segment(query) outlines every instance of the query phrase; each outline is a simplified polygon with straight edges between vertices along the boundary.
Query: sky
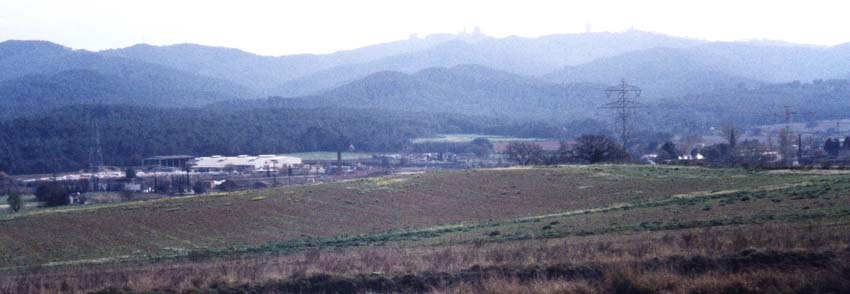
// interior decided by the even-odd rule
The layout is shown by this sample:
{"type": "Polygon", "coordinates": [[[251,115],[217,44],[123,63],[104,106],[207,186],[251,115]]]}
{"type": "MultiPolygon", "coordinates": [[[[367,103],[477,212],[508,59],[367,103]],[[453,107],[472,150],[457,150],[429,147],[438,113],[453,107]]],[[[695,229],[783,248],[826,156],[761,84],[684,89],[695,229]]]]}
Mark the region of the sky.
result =
{"type": "Polygon", "coordinates": [[[99,50],[125,47],[140,43],[159,45],[189,43],[237,48],[262,55],[282,55],[306,53],[320,54],[409,38],[413,34],[420,36],[439,33],[455,33],[479,27],[484,34],[496,37],[516,36],[529,37],[566,33],[580,33],[587,30],[616,32],[631,29],[716,41],[766,39],[808,44],[831,45],[850,42],[850,5],[837,1],[756,1],[734,0],[693,1],[679,0],[617,1],[595,0],[573,1],[462,1],[342,0],[278,1],[156,0],[134,1],[110,0],[0,0],[0,39],[47,40],[77,49],[99,50]]]}

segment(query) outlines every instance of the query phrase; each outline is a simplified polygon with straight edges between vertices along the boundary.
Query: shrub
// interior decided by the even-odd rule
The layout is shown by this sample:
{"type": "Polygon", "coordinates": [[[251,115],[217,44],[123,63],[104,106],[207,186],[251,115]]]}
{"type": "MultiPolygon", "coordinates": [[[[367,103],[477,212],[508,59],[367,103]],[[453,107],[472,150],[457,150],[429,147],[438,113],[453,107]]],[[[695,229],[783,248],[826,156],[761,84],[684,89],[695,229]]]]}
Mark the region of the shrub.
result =
{"type": "Polygon", "coordinates": [[[127,168],[125,171],[125,178],[128,179],[132,179],[137,177],[137,171],[133,168],[127,168]]]}
{"type": "Polygon", "coordinates": [[[233,181],[231,180],[227,180],[218,186],[218,188],[222,191],[234,191],[239,189],[238,185],[233,181]]]}
{"type": "Polygon", "coordinates": [[[68,196],[69,194],[66,188],[62,184],[54,182],[50,182],[52,183],[43,184],[37,187],[35,194],[36,198],[39,202],[43,202],[46,206],[51,207],[67,205],[70,203],[69,197],[68,196]]]}
{"type": "Polygon", "coordinates": [[[576,143],[571,153],[575,160],[592,164],[603,162],[621,162],[627,160],[629,155],[625,148],[613,139],[609,137],[601,135],[583,135],[576,139],[576,143]]]}
{"type": "Polygon", "coordinates": [[[642,285],[638,283],[634,274],[621,271],[616,271],[608,277],[607,282],[606,292],[611,293],[635,294],[646,293],[652,293],[653,291],[642,285]]]}
{"type": "Polygon", "coordinates": [[[22,204],[21,196],[15,193],[11,194],[7,196],[7,201],[10,208],[13,212],[17,212],[21,210],[22,204]]]}
{"type": "Polygon", "coordinates": [[[202,181],[197,181],[193,184],[193,188],[192,188],[195,194],[202,194],[207,192],[207,183],[202,181]]]}

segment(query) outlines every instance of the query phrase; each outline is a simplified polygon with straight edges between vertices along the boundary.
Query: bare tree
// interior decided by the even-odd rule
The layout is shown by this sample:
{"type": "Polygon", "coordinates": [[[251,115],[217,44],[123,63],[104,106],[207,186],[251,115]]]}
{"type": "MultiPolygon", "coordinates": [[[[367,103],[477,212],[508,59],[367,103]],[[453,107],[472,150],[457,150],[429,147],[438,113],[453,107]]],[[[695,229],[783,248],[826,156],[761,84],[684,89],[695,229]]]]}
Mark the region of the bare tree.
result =
{"type": "Polygon", "coordinates": [[[702,135],[697,134],[686,134],[680,141],[678,145],[680,153],[685,154],[689,154],[697,148],[698,148],[703,141],[702,135]]]}
{"type": "Polygon", "coordinates": [[[603,135],[582,135],[576,140],[576,144],[573,150],[573,156],[577,159],[592,164],[602,162],[612,162],[623,161],[628,158],[628,154],[624,147],[611,138],[603,135]]]}
{"type": "Polygon", "coordinates": [[[514,142],[507,145],[505,152],[511,160],[516,162],[521,165],[525,165],[542,163],[544,159],[542,147],[537,144],[528,142],[514,142]]]}
{"type": "Polygon", "coordinates": [[[724,138],[729,145],[730,149],[735,149],[741,134],[741,130],[733,124],[727,124],[721,128],[721,132],[724,138]]]}

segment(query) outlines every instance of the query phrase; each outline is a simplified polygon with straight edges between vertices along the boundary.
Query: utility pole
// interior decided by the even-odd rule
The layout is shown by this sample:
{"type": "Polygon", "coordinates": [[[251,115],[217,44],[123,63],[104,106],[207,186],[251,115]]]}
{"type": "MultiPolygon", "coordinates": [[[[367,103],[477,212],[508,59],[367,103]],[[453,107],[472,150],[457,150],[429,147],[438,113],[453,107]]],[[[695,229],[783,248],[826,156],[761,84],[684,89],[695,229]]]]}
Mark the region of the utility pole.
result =
{"type": "Polygon", "coordinates": [[[287,168],[287,185],[291,185],[293,173],[292,165],[290,163],[287,168]]]}
{"type": "Polygon", "coordinates": [[[836,132],[838,135],[839,137],[841,134],[841,125],[840,127],[841,122],[840,121],[836,121],[835,126],[836,124],[836,132]]]}
{"type": "Polygon", "coordinates": [[[599,107],[605,109],[612,109],[615,113],[615,126],[619,135],[624,148],[628,148],[629,139],[632,130],[630,125],[631,120],[637,109],[643,107],[641,104],[634,100],[640,97],[641,93],[641,88],[626,83],[624,78],[619,85],[610,87],[605,90],[607,98],[612,101],[605,104],[599,107]]]}
{"type": "MultiPolygon", "coordinates": [[[[795,116],[813,116],[816,112],[804,112],[794,111],[790,105],[784,105],[783,108],[784,111],[775,115],[783,117],[785,125],[784,130],[785,135],[788,141],[792,140],[793,136],[791,128],[792,123],[795,116]]],[[[799,164],[802,158],[802,133],[798,132],[798,143],[795,161],[799,164]]]]}
{"type": "Polygon", "coordinates": [[[97,122],[92,118],[91,122],[92,134],[93,132],[92,140],[92,144],[89,151],[89,169],[91,174],[89,181],[89,191],[92,192],[97,190],[99,185],[97,176],[103,163],[103,158],[99,130],[97,122]]]}
{"type": "Polygon", "coordinates": [[[337,151],[337,169],[336,174],[338,175],[342,175],[342,151],[337,151]]]}
{"type": "Polygon", "coordinates": [[[277,187],[277,180],[279,171],[276,166],[277,165],[277,161],[275,160],[271,162],[273,162],[273,166],[272,168],[274,172],[273,173],[273,187],[277,187]]]}
{"type": "Polygon", "coordinates": [[[190,175],[190,167],[188,164],[184,164],[184,167],[186,175],[186,186],[184,189],[184,193],[187,193],[190,189],[191,191],[192,187],[190,175]]]}

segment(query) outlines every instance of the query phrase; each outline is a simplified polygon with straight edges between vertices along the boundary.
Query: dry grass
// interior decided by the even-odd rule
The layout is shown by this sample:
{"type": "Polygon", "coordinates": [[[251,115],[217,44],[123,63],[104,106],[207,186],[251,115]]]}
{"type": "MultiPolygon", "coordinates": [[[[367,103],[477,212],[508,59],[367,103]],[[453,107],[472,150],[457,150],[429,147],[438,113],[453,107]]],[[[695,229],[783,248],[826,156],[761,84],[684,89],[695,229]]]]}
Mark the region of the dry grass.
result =
{"type": "Polygon", "coordinates": [[[378,247],[342,250],[315,250],[289,255],[245,256],[130,265],[107,265],[33,270],[0,278],[0,293],[52,293],[61,290],[84,292],[108,288],[138,291],[166,290],[175,292],[220,290],[271,293],[280,290],[323,291],[339,287],[349,287],[358,291],[404,290],[452,293],[640,293],[703,293],[798,292],[820,287],[850,290],[850,255],[850,225],[833,226],[804,224],[787,225],[745,226],[627,234],[443,246],[409,247],[378,247]]]}
{"type": "Polygon", "coordinates": [[[28,265],[20,269],[0,271],[0,293],[113,292],[214,293],[373,293],[398,292],[483,293],[844,293],[850,290],[850,220],[846,196],[850,189],[848,175],[784,174],[752,173],[740,170],[716,170],[607,166],[454,172],[239,193],[34,215],[0,222],[3,229],[40,228],[58,234],[19,238],[25,231],[0,236],[0,249],[22,250],[0,252],[4,263],[28,265]],[[314,236],[360,233],[408,227],[423,229],[311,240],[325,240],[296,248],[283,246],[307,232],[314,236]],[[55,258],[68,262],[69,257],[107,258],[100,265],[90,262],[39,267],[40,261],[55,258]],[[254,250],[216,251],[211,249],[236,244],[261,244],[254,250]],[[71,228],[68,233],[56,224],[81,221],[94,228],[71,228]],[[156,258],[163,248],[186,255],[181,258],[156,258]],[[125,253],[127,257],[152,256],[114,262],[125,253]],[[69,244],[79,247],[68,250],[55,247],[69,244]],[[464,225],[442,225],[463,220],[464,225]]]}

